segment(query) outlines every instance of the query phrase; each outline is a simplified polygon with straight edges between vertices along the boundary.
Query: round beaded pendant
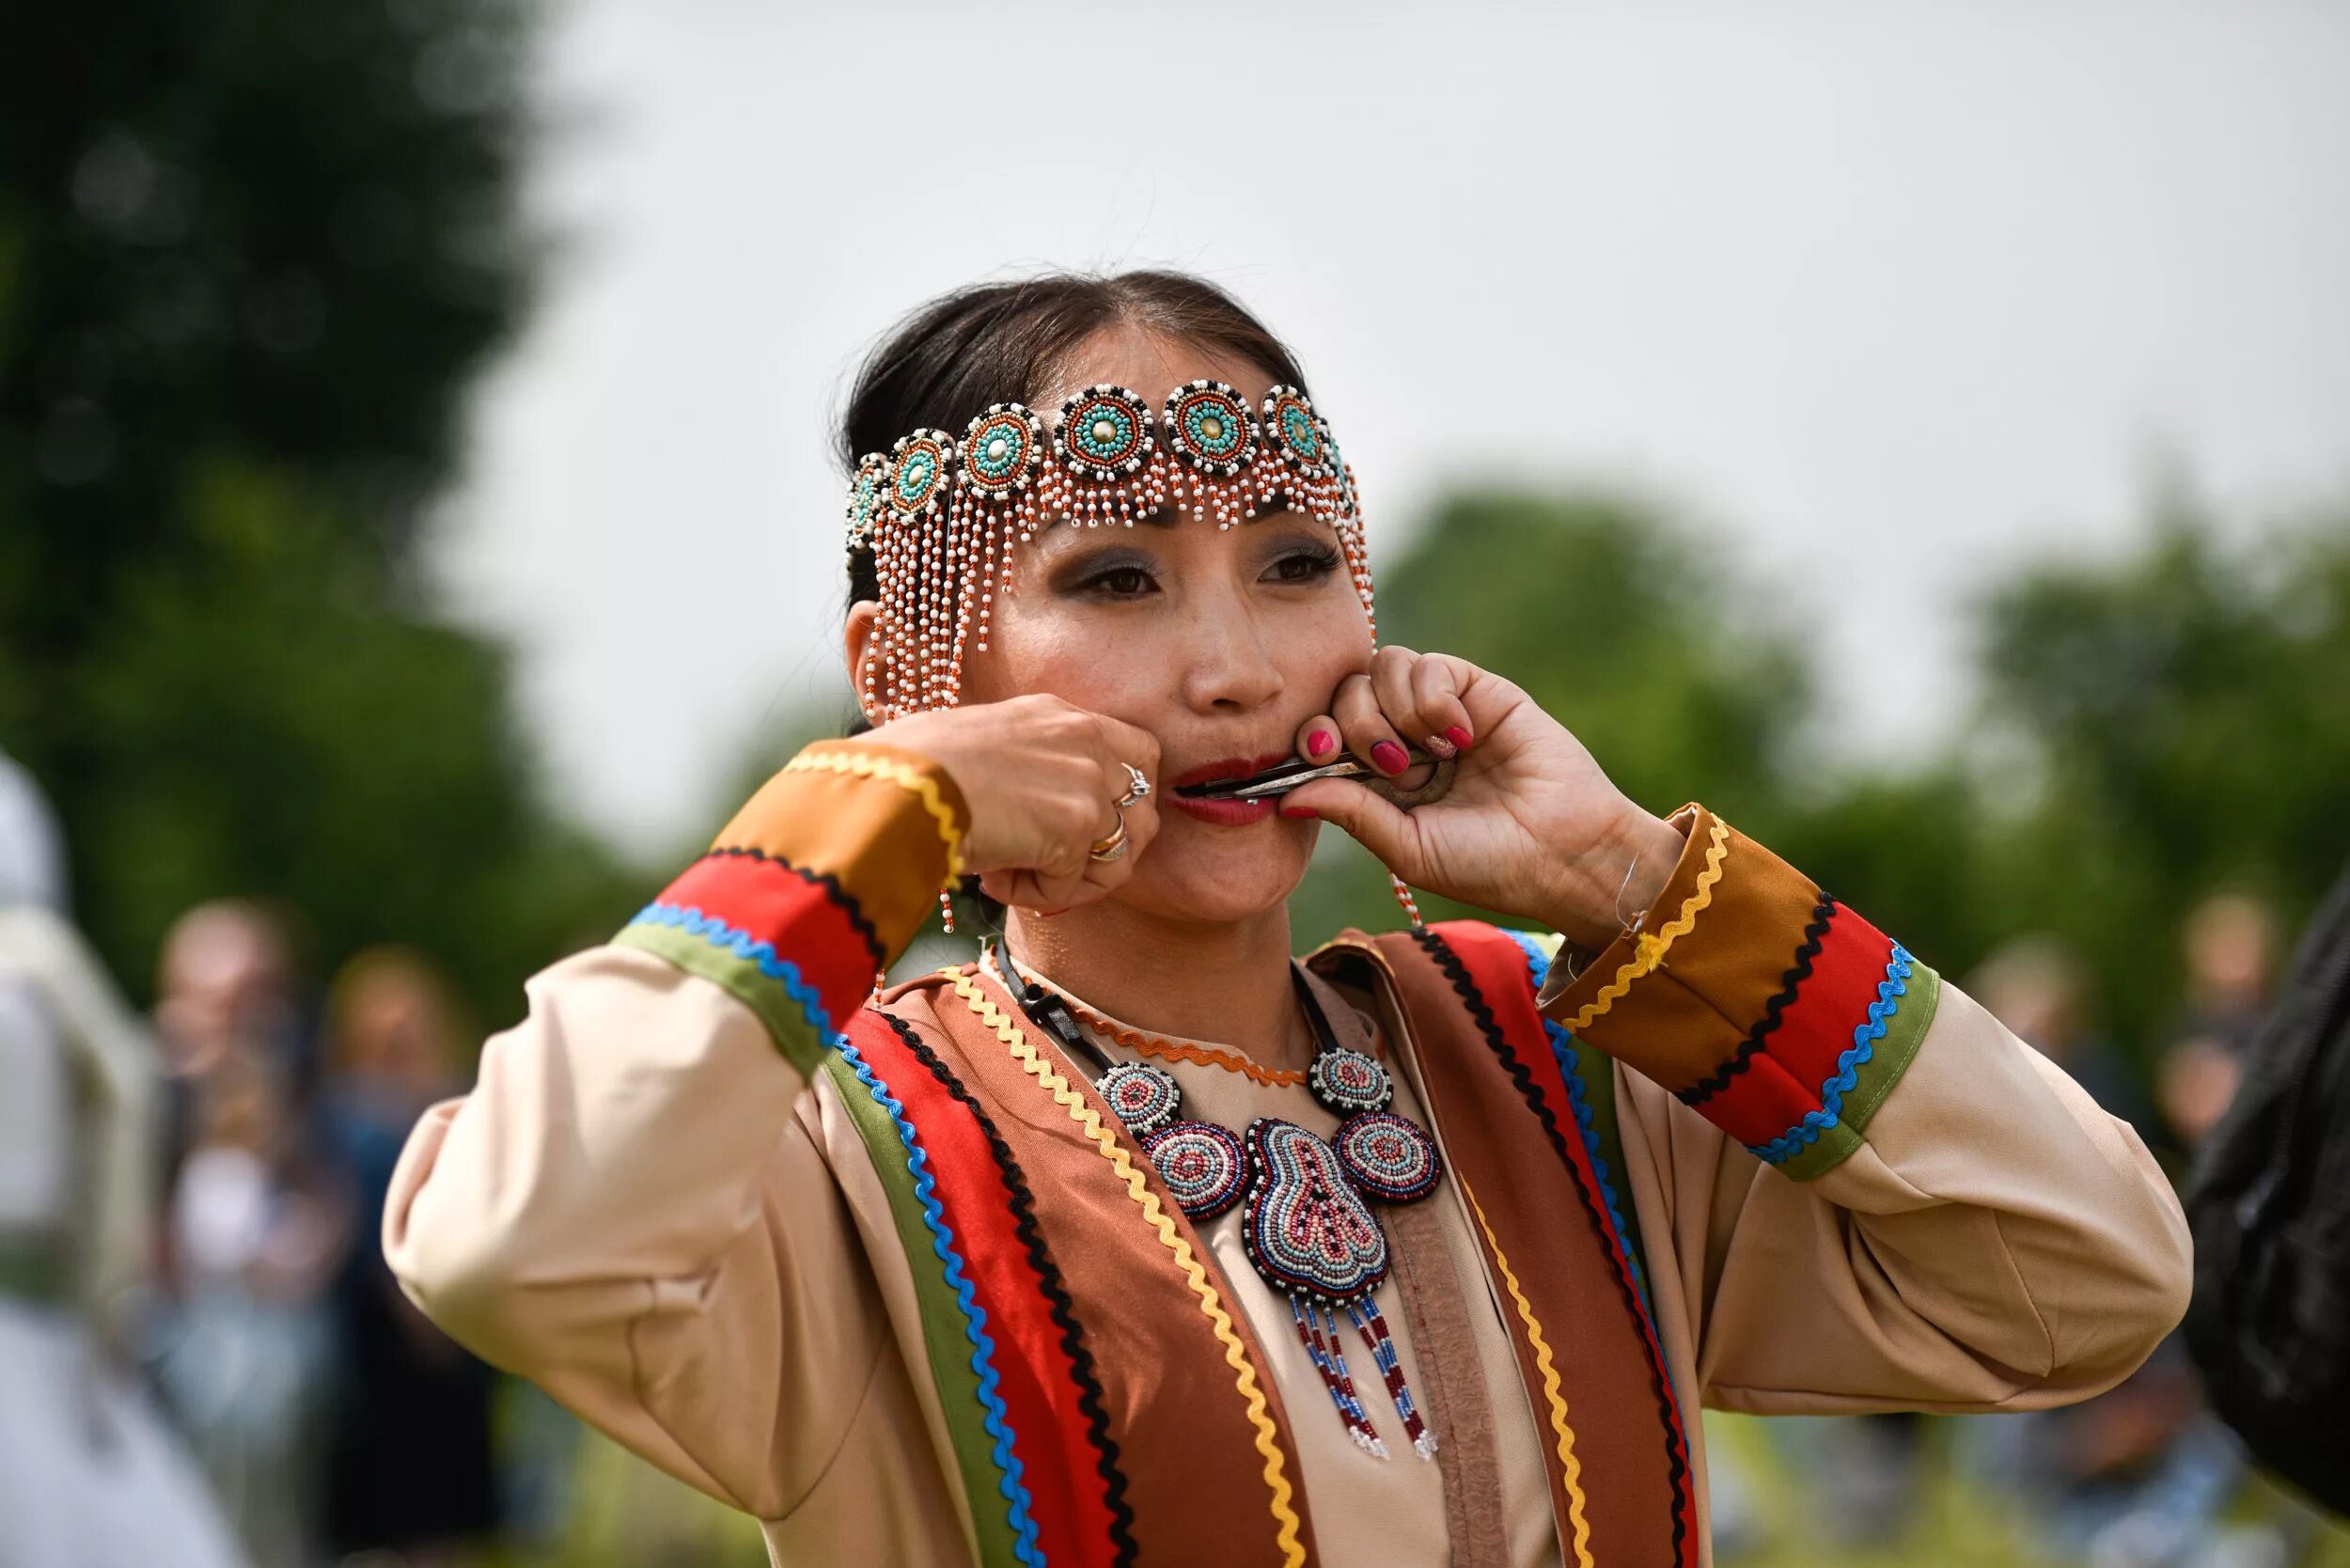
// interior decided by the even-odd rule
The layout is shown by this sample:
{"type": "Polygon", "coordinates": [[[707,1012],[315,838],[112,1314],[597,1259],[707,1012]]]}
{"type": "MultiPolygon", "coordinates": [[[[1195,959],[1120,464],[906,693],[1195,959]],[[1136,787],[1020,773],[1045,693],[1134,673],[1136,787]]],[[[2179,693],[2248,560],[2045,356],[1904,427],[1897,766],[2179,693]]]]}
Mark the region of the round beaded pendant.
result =
{"type": "Polygon", "coordinates": [[[948,492],[955,452],[954,439],[944,431],[921,430],[899,440],[893,447],[886,494],[891,508],[905,518],[934,514],[948,492]]]}
{"type": "Polygon", "coordinates": [[[1259,447],[1256,417],[1237,389],[1226,384],[1198,378],[1170,393],[1164,411],[1167,445],[1179,459],[1197,471],[1220,478],[1231,478],[1255,459],[1259,447]]]}
{"type": "Polygon", "coordinates": [[[1298,477],[1308,479],[1327,479],[1333,473],[1331,453],[1310,402],[1295,386],[1277,385],[1269,390],[1261,405],[1261,423],[1266,440],[1298,477]]]}
{"type": "Polygon", "coordinates": [[[1062,463],[1076,477],[1096,483],[1111,483],[1140,469],[1155,448],[1151,410],[1136,393],[1104,383],[1089,388],[1065,401],[1055,437],[1056,450],[1062,463]]]}
{"type": "Polygon", "coordinates": [[[1164,1070],[1142,1062],[1129,1061],[1115,1065],[1097,1081],[1096,1087],[1119,1120],[1138,1137],[1159,1131],[1174,1121],[1181,1113],[1182,1092],[1173,1076],[1164,1070]]]}
{"type": "Polygon", "coordinates": [[[1342,1124],[1334,1141],[1335,1153],[1347,1175],[1367,1196],[1390,1203],[1411,1203],[1432,1193],[1443,1174],[1442,1161],[1434,1143],[1421,1128],[1403,1117],[1382,1111],[1355,1115],[1342,1124]]]}
{"type": "Polygon", "coordinates": [[[961,448],[963,456],[962,481],[964,491],[977,499],[987,501],[1008,500],[1026,489],[1036,477],[1043,460],[1044,437],[1040,421],[1021,403],[992,404],[985,413],[969,422],[961,448]]]}
{"type": "Polygon", "coordinates": [[[1386,1068],[1372,1056],[1344,1047],[1331,1047],[1318,1052],[1308,1070],[1308,1085],[1316,1100],[1341,1118],[1386,1109],[1393,1098],[1393,1083],[1386,1068]]]}
{"type": "Polygon", "coordinates": [[[1195,1221],[1205,1221],[1230,1209],[1247,1186],[1246,1152],[1239,1138],[1219,1124],[1198,1120],[1183,1120],[1141,1137],[1143,1146],[1184,1214],[1195,1221]]]}

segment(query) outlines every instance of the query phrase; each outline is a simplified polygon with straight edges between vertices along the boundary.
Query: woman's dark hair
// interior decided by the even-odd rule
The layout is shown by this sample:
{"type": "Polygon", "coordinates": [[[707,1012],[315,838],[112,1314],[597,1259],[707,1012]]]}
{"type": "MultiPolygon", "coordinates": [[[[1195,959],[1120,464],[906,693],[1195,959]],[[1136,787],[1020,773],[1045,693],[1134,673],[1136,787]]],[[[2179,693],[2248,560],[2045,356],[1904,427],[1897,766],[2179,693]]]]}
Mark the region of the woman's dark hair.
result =
{"type": "MultiPolygon", "coordinates": [[[[1288,347],[1230,294],[1203,279],[1173,272],[1137,271],[1107,275],[1058,273],[1020,281],[977,285],[947,294],[916,310],[870,352],[856,375],[840,420],[837,452],[844,479],[866,453],[882,452],[916,429],[943,429],[959,437],[971,419],[995,402],[1033,402],[1061,370],[1067,355],[1103,328],[1127,324],[1179,342],[1227,352],[1271,373],[1275,380],[1308,391],[1306,379],[1288,347]]],[[[979,891],[977,877],[964,877],[960,889],[963,924],[1000,931],[1002,908],[979,891]]],[[[879,598],[876,565],[870,547],[850,553],[848,603],[879,598]]],[[[859,713],[849,726],[852,736],[871,728],[859,713]]],[[[1135,388],[1150,399],[1171,388],[1135,388]]]]}

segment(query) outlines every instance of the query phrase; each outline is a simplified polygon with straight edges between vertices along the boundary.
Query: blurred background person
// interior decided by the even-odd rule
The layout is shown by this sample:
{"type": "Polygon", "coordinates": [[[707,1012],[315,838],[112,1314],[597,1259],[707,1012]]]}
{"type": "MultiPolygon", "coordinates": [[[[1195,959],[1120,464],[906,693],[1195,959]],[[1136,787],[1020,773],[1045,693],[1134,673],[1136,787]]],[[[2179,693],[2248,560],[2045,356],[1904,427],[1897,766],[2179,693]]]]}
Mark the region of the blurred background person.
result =
{"type": "Polygon", "coordinates": [[[2232,1103],[2247,1054],[2266,1010],[2277,943],[2277,921],[2264,902],[2231,892],[2204,899],[2188,915],[2182,940],[2186,992],[2157,1067],[2156,1090],[2164,1115],[2181,1147],[2192,1152],[2232,1103]]]}
{"type": "Polygon", "coordinates": [[[301,1088],[305,1053],[294,1024],[300,1013],[283,926],[258,904],[227,901],[199,905],[180,917],[164,944],[158,1013],[176,1075],[179,1129],[165,1236],[170,1298],[154,1356],[158,1382],[256,1568],[308,1568],[321,1553],[326,1444],[337,1366],[330,1292],[353,1239],[352,1188],[319,1135],[301,1088]]]}
{"type": "Polygon", "coordinates": [[[11,1568],[146,1568],[164,1563],[228,1568],[242,1560],[187,1459],[148,1402],[126,1354],[147,1269],[157,1122],[154,1049],[64,915],[63,859],[48,810],[26,774],[0,753],[0,1563],[11,1568]]]}
{"type": "Polygon", "coordinates": [[[416,1565],[467,1562],[498,1524],[492,1443],[493,1373],[430,1323],[398,1288],[375,1243],[397,1155],[412,1125],[431,1103],[463,1091],[472,1029],[443,976],[419,952],[385,946],[362,951],[342,967],[328,991],[322,1104],[328,1137],[353,1195],[351,1240],[336,1280],[334,1298],[339,1373],[327,1485],[327,1534],[337,1552],[383,1551],[385,1561],[416,1565]]]}

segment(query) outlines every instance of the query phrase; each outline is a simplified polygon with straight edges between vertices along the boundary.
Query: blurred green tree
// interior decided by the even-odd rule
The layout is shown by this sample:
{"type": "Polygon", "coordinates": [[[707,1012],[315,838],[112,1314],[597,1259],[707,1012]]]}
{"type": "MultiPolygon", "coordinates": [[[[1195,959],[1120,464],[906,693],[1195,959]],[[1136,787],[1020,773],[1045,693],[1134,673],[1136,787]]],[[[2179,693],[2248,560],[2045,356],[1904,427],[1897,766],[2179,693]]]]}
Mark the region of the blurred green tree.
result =
{"type": "Polygon", "coordinates": [[[47,13],[42,47],[0,53],[9,111],[0,126],[0,740],[53,791],[67,823],[81,918],[121,975],[144,982],[160,930],[189,901],[231,892],[273,898],[301,914],[327,962],[362,941],[404,937],[458,964],[477,1000],[512,1011],[515,981],[567,936],[600,932],[622,902],[610,856],[547,813],[513,721],[502,651],[430,612],[419,557],[427,509],[448,476],[465,387],[518,321],[535,259],[514,196],[530,125],[521,72],[536,10],[525,0],[324,0],[295,8],[236,0],[190,7],[134,1],[47,13]]]}
{"type": "Polygon", "coordinates": [[[2179,920],[2201,897],[2229,887],[2264,897],[2295,928],[2350,856],[2350,821],[2342,808],[2350,756],[2350,517],[2337,510],[2234,544],[2189,499],[2158,499],[2147,545],[2118,561],[2030,569],[1991,593],[1981,610],[1983,718],[1972,730],[1978,775],[1998,787],[1984,808],[1996,820],[1990,872],[2016,923],[2047,929],[2072,942],[2093,967],[2111,1021],[2143,1048],[2178,1000],[2179,920]]]}

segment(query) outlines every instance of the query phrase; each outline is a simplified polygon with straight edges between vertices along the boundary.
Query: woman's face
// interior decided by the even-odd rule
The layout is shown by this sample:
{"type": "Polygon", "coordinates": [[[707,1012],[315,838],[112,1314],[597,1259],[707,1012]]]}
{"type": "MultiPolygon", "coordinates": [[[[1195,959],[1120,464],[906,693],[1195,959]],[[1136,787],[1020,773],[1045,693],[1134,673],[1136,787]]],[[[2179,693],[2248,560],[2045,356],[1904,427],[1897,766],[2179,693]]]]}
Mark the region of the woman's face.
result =
{"type": "MultiPolygon", "coordinates": [[[[962,701],[969,705],[1043,692],[1151,731],[1161,742],[1159,832],[1114,899],[1153,915],[1218,922],[1240,919],[1281,903],[1304,876],[1318,823],[1281,818],[1271,801],[1214,808],[1177,798],[1175,785],[1248,774],[1298,754],[1304,722],[1324,712],[1340,679],[1368,666],[1372,635],[1330,525],[1285,510],[1220,530],[1211,521],[1172,512],[1131,526],[1055,524],[1015,552],[1010,595],[997,594],[989,651],[966,653],[962,701]]],[[[1055,407],[1072,392],[1101,382],[1130,387],[1155,405],[1179,384],[1199,377],[1229,383],[1256,403],[1273,383],[1269,370],[1218,353],[1121,327],[1081,345],[1039,407],[1055,407]]]]}

